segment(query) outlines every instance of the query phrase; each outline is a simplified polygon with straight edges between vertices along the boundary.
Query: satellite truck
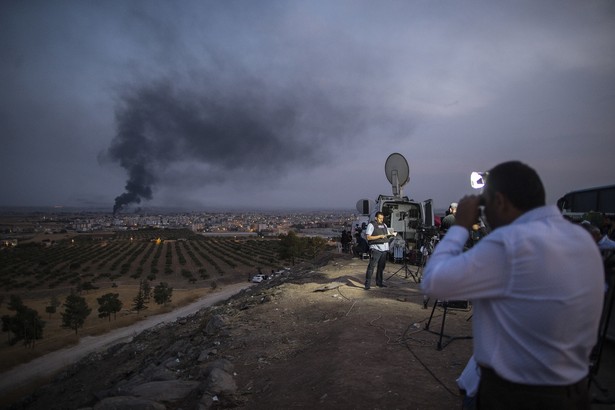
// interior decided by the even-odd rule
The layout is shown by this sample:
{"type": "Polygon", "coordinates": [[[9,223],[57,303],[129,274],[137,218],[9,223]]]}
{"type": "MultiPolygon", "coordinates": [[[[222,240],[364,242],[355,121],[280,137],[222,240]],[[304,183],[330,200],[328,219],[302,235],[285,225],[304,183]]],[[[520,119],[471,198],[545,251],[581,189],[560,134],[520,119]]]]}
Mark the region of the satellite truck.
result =
{"type": "Polygon", "coordinates": [[[404,156],[398,153],[392,153],[385,162],[385,174],[392,188],[392,195],[386,195],[380,194],[376,200],[360,199],[355,206],[360,216],[353,223],[352,230],[353,234],[358,232],[362,234],[367,224],[375,218],[375,213],[379,211],[384,214],[384,224],[398,235],[390,239],[390,248],[395,260],[403,258],[403,252],[416,248],[426,230],[431,231],[437,230],[434,224],[433,200],[429,199],[421,202],[410,199],[402,194],[402,189],[410,180],[409,166],[404,156]]]}
{"type": "Polygon", "coordinates": [[[615,185],[597,187],[582,189],[570,192],[557,200],[557,206],[565,217],[574,221],[581,221],[584,215],[591,212],[603,214],[610,217],[615,217],[615,185]]]}

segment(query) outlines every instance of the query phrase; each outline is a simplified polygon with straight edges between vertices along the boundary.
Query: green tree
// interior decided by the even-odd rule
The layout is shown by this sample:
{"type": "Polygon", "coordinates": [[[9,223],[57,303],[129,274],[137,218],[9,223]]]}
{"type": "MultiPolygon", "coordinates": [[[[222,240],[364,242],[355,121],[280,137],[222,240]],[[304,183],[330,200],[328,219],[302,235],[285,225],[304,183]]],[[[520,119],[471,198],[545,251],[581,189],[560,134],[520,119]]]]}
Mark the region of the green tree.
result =
{"type": "Polygon", "coordinates": [[[11,339],[11,335],[10,331],[11,325],[11,317],[8,315],[3,315],[1,319],[2,321],[2,331],[7,333],[7,340],[10,345],[11,339]]]}
{"type": "Polygon", "coordinates": [[[133,304],[132,305],[133,309],[137,311],[138,315],[142,310],[147,309],[146,302],[142,286],[139,286],[139,289],[137,294],[133,300],[133,304]]]}
{"type": "Polygon", "coordinates": [[[57,309],[61,304],[56,295],[53,295],[50,300],[50,304],[45,308],[45,312],[49,314],[50,319],[52,314],[56,313],[57,309]]]}
{"type": "Polygon", "coordinates": [[[69,328],[75,330],[75,334],[77,334],[79,328],[83,327],[85,320],[91,312],[91,308],[89,308],[85,299],[74,292],[67,296],[67,297],[63,306],[65,309],[62,314],[62,328],[69,328]]]}
{"type": "Polygon", "coordinates": [[[57,307],[52,305],[50,305],[45,307],[45,311],[48,315],[50,319],[51,317],[51,315],[57,312],[57,307]]]}
{"type": "Polygon", "coordinates": [[[22,300],[19,296],[15,295],[11,295],[9,299],[9,303],[7,307],[9,310],[13,311],[17,311],[25,307],[22,300]]]}
{"type": "Polygon", "coordinates": [[[309,237],[305,239],[305,243],[303,247],[302,247],[305,254],[309,259],[314,259],[327,247],[327,242],[324,238],[320,237],[309,237]]]}
{"type": "Polygon", "coordinates": [[[122,308],[123,304],[119,298],[119,293],[108,293],[97,299],[99,305],[98,312],[99,312],[98,316],[101,318],[108,317],[110,322],[111,315],[112,313],[116,321],[116,315],[122,308]]]}
{"type": "Polygon", "coordinates": [[[35,340],[42,339],[45,323],[36,310],[26,307],[17,313],[17,321],[21,328],[21,337],[24,341],[24,345],[27,346],[34,347],[35,340]]]}
{"type": "Polygon", "coordinates": [[[166,306],[171,300],[173,288],[169,287],[168,283],[164,282],[159,282],[161,283],[154,288],[154,299],[156,303],[160,305],[162,304],[166,306]]]}
{"type": "Polygon", "coordinates": [[[89,290],[94,290],[100,288],[96,286],[92,283],[93,282],[88,281],[81,283],[80,289],[86,291],[86,295],[87,294],[89,290]]]}
{"type": "Polygon", "coordinates": [[[295,263],[295,259],[299,257],[300,253],[301,244],[299,238],[295,232],[289,231],[287,235],[280,235],[279,255],[280,259],[286,260],[290,261],[293,266],[295,263]]]}
{"type": "Polygon", "coordinates": [[[45,323],[39,315],[37,311],[24,305],[19,296],[11,295],[9,302],[8,309],[15,312],[15,316],[4,315],[2,318],[2,331],[9,332],[8,339],[10,344],[15,344],[18,340],[23,340],[26,346],[34,346],[34,341],[43,337],[43,331],[45,323]],[[11,339],[11,333],[14,337],[11,339]]]}
{"type": "Polygon", "coordinates": [[[148,280],[143,280],[139,283],[143,291],[143,295],[146,303],[150,301],[152,290],[151,285],[148,280]]]}

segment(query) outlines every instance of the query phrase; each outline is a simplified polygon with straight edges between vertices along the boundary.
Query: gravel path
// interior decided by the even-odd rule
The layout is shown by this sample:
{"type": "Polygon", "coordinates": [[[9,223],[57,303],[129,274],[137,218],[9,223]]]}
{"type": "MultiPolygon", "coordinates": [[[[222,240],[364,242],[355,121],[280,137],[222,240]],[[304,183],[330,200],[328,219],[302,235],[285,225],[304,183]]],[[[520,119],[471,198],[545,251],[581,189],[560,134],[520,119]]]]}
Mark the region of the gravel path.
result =
{"type": "Polygon", "coordinates": [[[104,350],[118,343],[131,341],[134,336],[145,330],[164,322],[173,322],[179,318],[188,316],[205,307],[211,306],[218,302],[225,300],[242,290],[252,285],[248,283],[239,283],[237,284],[227,285],[219,291],[205,296],[193,303],[176,309],[171,312],[149,317],[133,325],[118,329],[99,336],[89,336],[81,338],[77,345],[47,354],[0,374],[0,396],[1,396],[26,384],[35,378],[47,377],[78,361],[92,352],[104,350]]]}

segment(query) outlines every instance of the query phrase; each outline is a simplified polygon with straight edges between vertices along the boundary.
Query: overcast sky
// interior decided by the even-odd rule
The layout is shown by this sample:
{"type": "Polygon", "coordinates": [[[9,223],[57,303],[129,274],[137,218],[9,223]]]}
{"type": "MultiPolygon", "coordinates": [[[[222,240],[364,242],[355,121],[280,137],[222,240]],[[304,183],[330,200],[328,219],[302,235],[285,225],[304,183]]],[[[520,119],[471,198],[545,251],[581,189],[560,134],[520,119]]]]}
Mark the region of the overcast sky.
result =
{"type": "Polygon", "coordinates": [[[424,1],[254,1],[248,0],[202,1],[31,1],[5,0],[0,3],[0,206],[115,206],[128,210],[137,206],[309,208],[354,208],[358,200],[393,194],[385,172],[385,162],[391,153],[401,153],[410,165],[410,179],[402,193],[416,200],[433,199],[437,209],[471,192],[469,175],[508,160],[520,160],[535,168],[544,180],[549,204],[571,190],[615,183],[613,168],[615,153],[615,3],[611,1],[424,1]]]}

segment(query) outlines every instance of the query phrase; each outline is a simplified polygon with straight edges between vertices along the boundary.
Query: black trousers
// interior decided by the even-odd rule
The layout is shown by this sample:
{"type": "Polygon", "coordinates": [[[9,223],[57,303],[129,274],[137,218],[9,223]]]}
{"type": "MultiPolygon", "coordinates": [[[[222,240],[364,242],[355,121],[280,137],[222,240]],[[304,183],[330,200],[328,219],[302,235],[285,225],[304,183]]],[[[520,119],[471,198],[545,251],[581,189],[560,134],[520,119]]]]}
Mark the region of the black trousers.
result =
{"type": "Polygon", "coordinates": [[[377,286],[383,286],[383,272],[385,268],[388,252],[384,252],[373,249],[371,249],[371,254],[369,263],[367,268],[365,286],[369,288],[371,285],[371,280],[373,273],[374,269],[376,269],[376,282],[377,286]]]}
{"type": "Polygon", "coordinates": [[[590,409],[589,385],[587,377],[576,383],[566,386],[539,386],[519,384],[508,381],[497,375],[493,370],[481,366],[481,379],[477,396],[477,409],[512,410],[529,409],[534,410],[565,410],[590,409]]]}

